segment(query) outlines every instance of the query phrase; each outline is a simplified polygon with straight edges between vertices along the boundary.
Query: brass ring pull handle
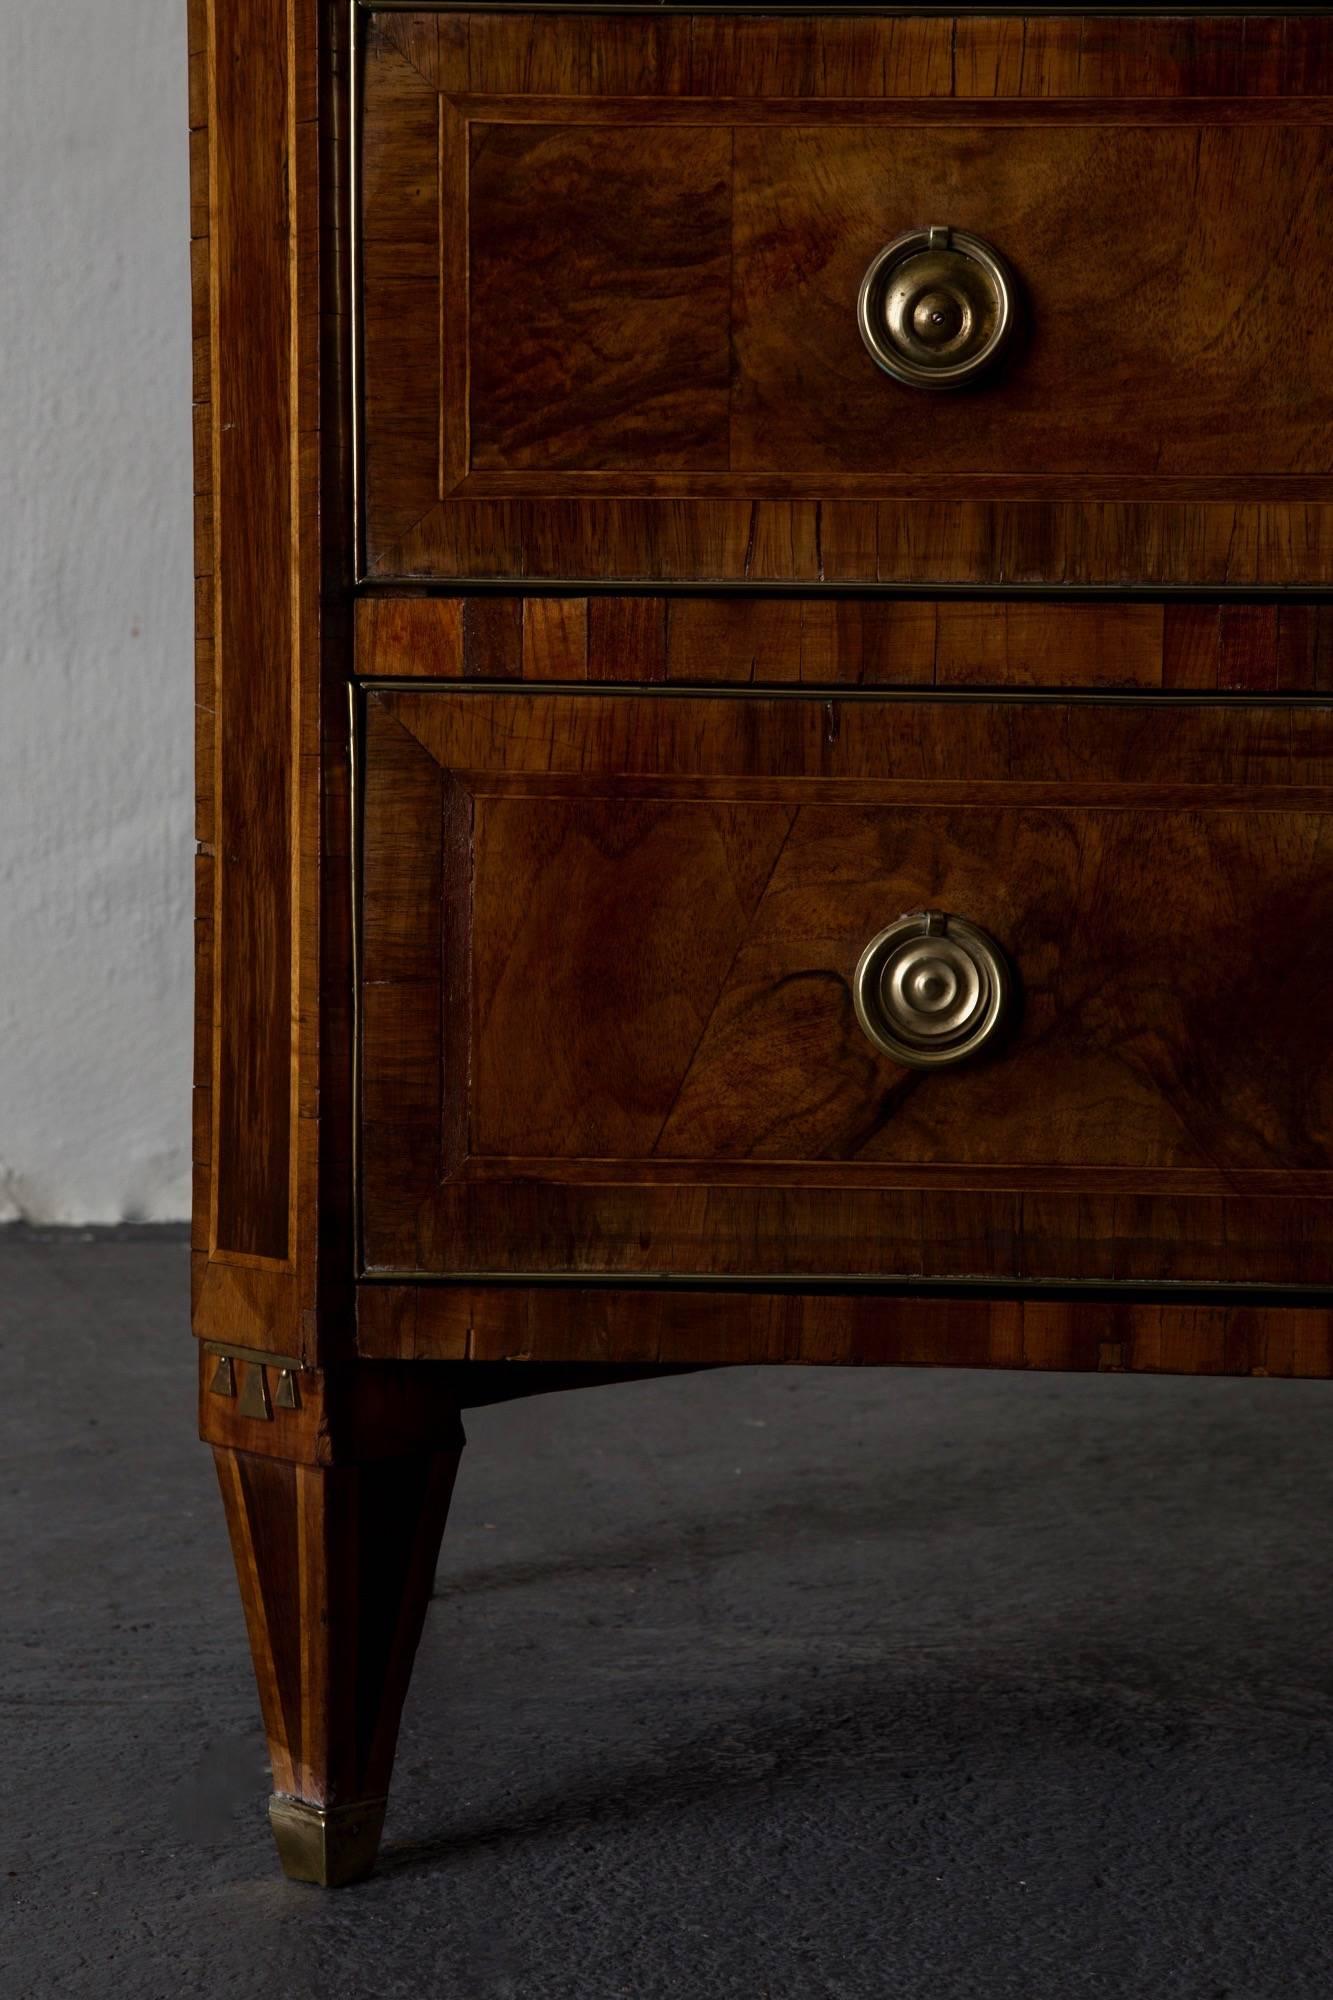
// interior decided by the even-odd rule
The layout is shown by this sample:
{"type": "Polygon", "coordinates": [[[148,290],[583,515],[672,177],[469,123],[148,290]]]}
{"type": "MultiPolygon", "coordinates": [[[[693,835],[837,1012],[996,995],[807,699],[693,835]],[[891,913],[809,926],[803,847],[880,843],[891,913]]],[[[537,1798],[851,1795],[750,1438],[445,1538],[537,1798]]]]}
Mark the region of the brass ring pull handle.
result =
{"type": "Polygon", "coordinates": [[[876,1046],[899,1063],[915,1067],[937,1067],[960,1062],[994,1041],[1003,1026],[1014,984],[1001,949],[982,929],[962,918],[936,911],[917,911],[901,917],[871,940],[860,957],[853,980],[854,1004],[859,1025],[876,1046]]]}
{"type": "Polygon", "coordinates": [[[878,365],[897,380],[914,387],[945,389],[969,383],[993,364],[1010,337],[1015,321],[1015,284],[999,252],[981,239],[961,230],[935,226],[902,234],[877,254],[865,273],[858,300],[858,322],[865,345],[878,365]]]}

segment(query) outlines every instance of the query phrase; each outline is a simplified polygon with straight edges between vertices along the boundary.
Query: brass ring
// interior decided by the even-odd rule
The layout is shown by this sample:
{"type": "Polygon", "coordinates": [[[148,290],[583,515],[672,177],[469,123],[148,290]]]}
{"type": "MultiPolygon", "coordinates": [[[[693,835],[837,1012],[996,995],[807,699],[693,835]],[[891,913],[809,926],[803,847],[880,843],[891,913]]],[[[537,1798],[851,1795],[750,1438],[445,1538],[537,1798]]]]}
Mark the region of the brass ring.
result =
{"type": "Polygon", "coordinates": [[[901,917],[870,940],[861,955],[853,977],[853,997],[857,1020],[870,1041],[898,1063],[917,1068],[943,1067],[967,1059],[996,1038],[1004,1023],[1014,984],[1002,950],[988,934],[966,919],[936,911],[920,910],[901,917]]]}
{"type": "Polygon", "coordinates": [[[1011,271],[994,247],[966,231],[936,226],[907,232],[892,241],[874,257],[862,280],[857,307],[858,330],[870,354],[880,368],[907,386],[946,390],[970,382],[991,366],[1010,337],[1015,323],[1016,286],[1011,271]]]}

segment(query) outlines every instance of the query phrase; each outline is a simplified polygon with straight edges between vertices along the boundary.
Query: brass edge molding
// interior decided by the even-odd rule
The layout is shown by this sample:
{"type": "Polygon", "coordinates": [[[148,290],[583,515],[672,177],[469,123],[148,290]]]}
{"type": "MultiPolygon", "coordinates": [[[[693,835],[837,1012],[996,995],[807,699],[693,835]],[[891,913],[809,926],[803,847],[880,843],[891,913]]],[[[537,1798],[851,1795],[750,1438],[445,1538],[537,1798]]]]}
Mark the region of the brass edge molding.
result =
{"type": "MultiPolygon", "coordinates": [[[[509,15],[540,14],[594,16],[676,16],[707,15],[808,18],[813,10],[829,18],[862,17],[905,19],[1020,17],[1031,15],[1061,17],[1079,11],[1070,0],[1034,0],[1034,4],[952,5],[880,6],[848,4],[816,9],[788,4],[766,4],[761,0],[724,0],[724,5],[683,4],[683,0],[352,0],[353,7],[367,13],[471,13],[509,15]]],[[[1328,11],[1324,5],[1245,5],[1242,0],[1221,0],[1198,10],[1206,16],[1317,17],[1328,11]]],[[[1178,10],[1114,4],[1081,9],[1099,18],[1168,19],[1178,10]]]]}
{"type": "Polygon", "coordinates": [[[1290,584],[1130,582],[1112,583],[936,581],[796,578],[740,579],[682,579],[467,576],[458,578],[392,573],[383,575],[358,574],[350,588],[353,598],[373,600],[490,598],[497,595],[518,599],[616,597],[710,599],[735,596],[754,601],[802,599],[816,605],[830,598],[870,602],[1038,602],[1073,608],[1089,602],[1177,605],[1226,603],[1252,606],[1323,605],[1333,599],[1333,584],[1299,582],[1290,584]]]}
{"type": "Polygon", "coordinates": [[[238,1345],[226,1344],[211,1340],[200,1342],[204,1354],[234,1361],[239,1360],[289,1373],[298,1374],[312,1372],[306,1363],[292,1357],[238,1345]]]}
{"type": "Polygon", "coordinates": [[[483,1288],[500,1291],[514,1290],[711,1293],[740,1296],[795,1295],[812,1298],[951,1299],[978,1302],[1145,1304],[1181,1307],[1333,1309],[1333,1290],[1315,1285],[1275,1285],[1257,1281],[1206,1283],[1188,1280],[1028,1279],[846,1274],[749,1274],[744,1276],[673,1272],[654,1273],[467,1271],[457,1273],[379,1268],[359,1273],[356,1282],[367,1290],[407,1285],[430,1289],[483,1288]]]}

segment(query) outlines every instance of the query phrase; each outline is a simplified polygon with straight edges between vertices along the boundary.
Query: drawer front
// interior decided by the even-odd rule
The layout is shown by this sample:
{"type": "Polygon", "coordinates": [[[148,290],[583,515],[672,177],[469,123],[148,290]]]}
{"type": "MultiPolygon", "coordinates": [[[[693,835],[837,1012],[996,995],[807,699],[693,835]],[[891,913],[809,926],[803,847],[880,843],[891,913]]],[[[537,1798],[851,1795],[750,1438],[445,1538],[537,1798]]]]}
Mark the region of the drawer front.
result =
{"type": "Polygon", "coordinates": [[[1256,22],[1242,62],[1219,57],[1238,23],[1116,20],[1029,25],[1048,42],[1013,59],[1006,22],[404,15],[371,16],[361,153],[366,562],[380,576],[835,582],[1283,583],[1333,581],[1333,125],[1333,30],[1318,22],[1256,22]],[[932,223],[993,244],[1011,273],[1014,335],[989,373],[946,394],[902,384],[874,361],[857,322],[861,279],[886,243],[932,223]]]}
{"type": "Polygon", "coordinates": [[[1020,1280],[1282,1285],[1327,1283],[1333,1243],[1333,1070],[1324,1000],[1333,977],[1333,726],[1322,707],[747,695],[472,692],[396,687],[367,693],[363,739],[361,1195],[365,1268],[385,1272],[1020,1280]],[[899,1060],[858,1018],[854,976],[865,946],[903,913],[923,909],[969,920],[998,945],[1012,989],[997,1037],[969,1059],[928,1068],[899,1060]]]}

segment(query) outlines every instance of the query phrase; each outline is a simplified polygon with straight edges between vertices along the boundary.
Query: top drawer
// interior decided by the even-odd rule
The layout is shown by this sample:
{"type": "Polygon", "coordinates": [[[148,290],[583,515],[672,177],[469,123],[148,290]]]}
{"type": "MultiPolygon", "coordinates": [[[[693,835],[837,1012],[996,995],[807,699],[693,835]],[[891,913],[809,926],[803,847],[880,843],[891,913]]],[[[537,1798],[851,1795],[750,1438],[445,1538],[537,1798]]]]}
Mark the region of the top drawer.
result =
{"type": "MultiPolygon", "coordinates": [[[[372,575],[477,579],[1271,586],[1333,583],[1333,93],[1333,26],[1326,19],[945,19],[369,12],[366,21],[361,169],[365,565],[372,575]],[[858,328],[858,293],[869,264],[892,239],[934,225],[988,240],[1011,272],[1016,333],[988,373],[946,393],[904,385],[875,363],[858,328]]],[[[927,339],[949,331],[950,298],[927,296],[917,325],[927,339]]]]}

